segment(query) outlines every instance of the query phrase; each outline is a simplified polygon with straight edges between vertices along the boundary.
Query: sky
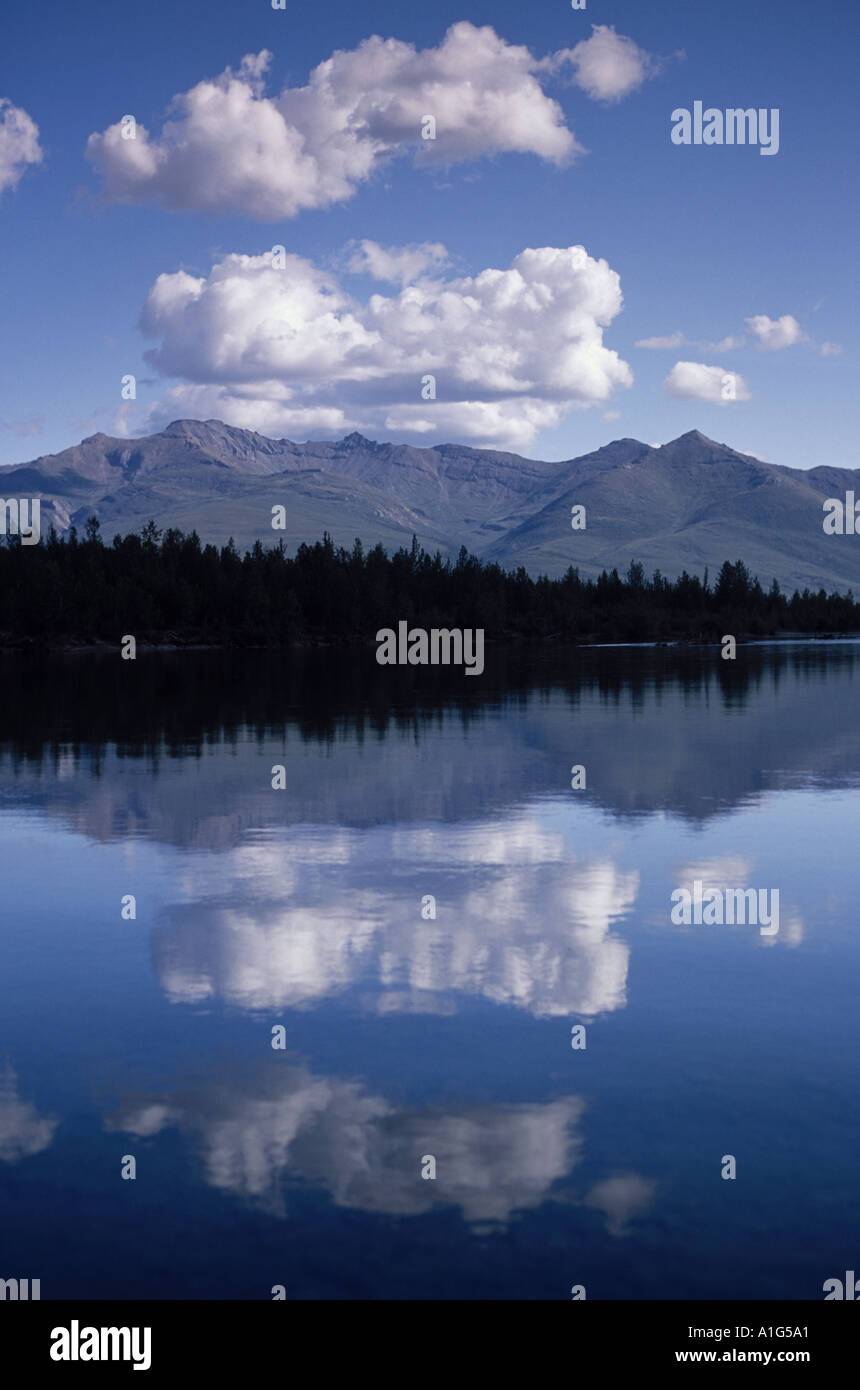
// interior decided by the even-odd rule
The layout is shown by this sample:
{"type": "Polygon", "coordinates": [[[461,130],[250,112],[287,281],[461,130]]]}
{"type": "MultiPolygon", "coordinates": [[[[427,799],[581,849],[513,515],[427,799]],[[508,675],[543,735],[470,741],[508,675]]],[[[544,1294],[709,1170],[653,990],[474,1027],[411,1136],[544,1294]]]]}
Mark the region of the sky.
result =
{"type": "Polygon", "coordinates": [[[570,459],[623,436],[658,445],[693,429],[776,464],[858,466],[858,217],[856,64],[860,11],[854,0],[725,0],[718,6],[679,0],[606,0],[435,4],[251,2],[48,3],[5,8],[0,26],[0,464],[14,464],[61,450],[96,432],[134,438],[181,418],[218,419],[280,439],[339,438],[351,432],[423,446],[454,442],[511,450],[531,458],[570,459]],[[757,143],[716,142],[728,108],[766,112],[757,143]],[[677,143],[695,103],[702,102],[711,143],[677,143]]]}

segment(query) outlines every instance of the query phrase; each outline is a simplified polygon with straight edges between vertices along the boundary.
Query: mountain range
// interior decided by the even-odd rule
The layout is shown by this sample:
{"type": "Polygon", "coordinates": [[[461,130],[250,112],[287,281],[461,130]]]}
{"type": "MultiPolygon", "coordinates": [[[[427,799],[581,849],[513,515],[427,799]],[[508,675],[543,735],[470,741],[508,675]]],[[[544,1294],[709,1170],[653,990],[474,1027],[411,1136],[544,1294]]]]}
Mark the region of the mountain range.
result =
{"type": "Polygon", "coordinates": [[[827,466],[801,470],[766,462],[691,431],[660,447],[625,437],[583,456],[559,462],[540,462],[504,452],[451,444],[425,448],[372,441],[355,432],[338,441],[297,443],[272,439],[216,421],[179,420],[158,433],[132,440],[98,433],[61,452],[0,469],[1,496],[42,499],[42,533],[52,524],[62,533],[96,515],[106,540],[154,521],[161,528],[196,530],[202,541],[223,544],[232,535],[240,548],[284,540],[289,552],[328,531],[337,545],[382,543],[388,550],[410,543],[413,533],[428,550],[455,556],[462,545],[485,560],[554,577],[575,564],[584,577],[640,560],[649,574],[658,567],[666,576],[716,570],[725,559],[742,559],[765,586],[775,577],[783,588],[860,590],[860,536],[823,533],[823,501],[860,490],[860,471],[827,466]],[[571,529],[571,508],[585,506],[586,529],[571,529]],[[272,507],[285,508],[285,529],[272,529],[272,507]]]}

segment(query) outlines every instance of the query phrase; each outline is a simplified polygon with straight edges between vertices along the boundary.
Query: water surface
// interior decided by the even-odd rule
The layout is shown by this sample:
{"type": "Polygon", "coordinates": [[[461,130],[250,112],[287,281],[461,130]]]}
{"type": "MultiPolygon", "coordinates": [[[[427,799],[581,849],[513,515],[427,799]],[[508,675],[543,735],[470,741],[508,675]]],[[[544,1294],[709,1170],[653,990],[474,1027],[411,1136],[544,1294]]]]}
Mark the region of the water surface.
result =
{"type": "Polygon", "coordinates": [[[380,668],[364,653],[158,653],[127,663],[109,656],[3,657],[0,713],[0,1277],[41,1278],[43,1297],[267,1298],[281,1284],[288,1298],[565,1298],[580,1283],[590,1298],[822,1298],[822,1283],[859,1262],[857,815],[860,804],[860,645],[848,642],[741,648],[733,664],[713,650],[490,651],[485,674],[380,668]],[[755,926],[673,926],[669,895],[693,880],[780,890],[779,933],[765,938],[755,926]],[[586,789],[571,789],[572,765],[585,765],[586,789]],[[735,1156],[737,1178],[721,1178],[724,1155],[735,1156]],[[574,1026],[585,1025],[585,1049],[570,1047],[574,1026]],[[128,1155],[137,1161],[134,1181],[120,1175],[128,1155]]]}

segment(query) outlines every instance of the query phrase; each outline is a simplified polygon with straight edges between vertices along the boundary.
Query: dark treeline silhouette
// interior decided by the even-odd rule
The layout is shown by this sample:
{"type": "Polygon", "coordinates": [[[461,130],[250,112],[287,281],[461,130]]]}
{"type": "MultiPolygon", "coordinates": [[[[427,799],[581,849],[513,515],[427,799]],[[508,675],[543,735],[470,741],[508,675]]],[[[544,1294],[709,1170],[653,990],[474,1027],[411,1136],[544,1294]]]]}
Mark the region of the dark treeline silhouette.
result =
{"type": "Polygon", "coordinates": [[[860,606],[852,596],[808,591],[784,595],[776,581],[766,591],[741,561],[723,563],[715,582],[685,573],[672,582],[657,572],[649,579],[640,563],[632,562],[624,578],[614,569],[594,580],[581,578],[572,566],[561,579],[531,578],[522,567],[511,573],[461,551],[456,562],[425,552],[416,541],[389,556],[380,544],[366,552],[359,539],[351,549],[335,547],[329,536],[288,558],[284,546],[265,548],[259,541],[242,556],[231,541],[220,548],[174,529],[161,533],[152,521],[140,532],[103,543],[97,518],[91,518],[82,539],[73,527],[64,539],[52,529],[41,545],[24,547],[16,537],[0,548],[0,635],[6,643],[46,645],[94,641],[117,642],[128,633],[142,641],[277,646],[302,640],[373,641],[377,630],[406,620],[421,627],[483,627],[488,639],[555,638],[571,641],[718,641],[724,634],[753,637],[782,633],[860,632],[860,606]]]}

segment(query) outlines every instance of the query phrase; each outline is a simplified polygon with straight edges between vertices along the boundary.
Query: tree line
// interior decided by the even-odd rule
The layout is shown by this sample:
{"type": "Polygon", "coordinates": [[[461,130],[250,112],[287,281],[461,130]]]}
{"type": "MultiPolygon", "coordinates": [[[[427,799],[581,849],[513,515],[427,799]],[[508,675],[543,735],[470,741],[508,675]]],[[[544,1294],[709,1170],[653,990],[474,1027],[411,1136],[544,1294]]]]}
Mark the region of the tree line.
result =
{"type": "Polygon", "coordinates": [[[18,537],[8,537],[0,549],[0,638],[7,644],[60,645],[73,642],[115,642],[128,633],[143,641],[279,647],[297,641],[373,641],[378,630],[404,619],[421,627],[482,627],[489,641],[524,638],[588,641],[718,641],[725,634],[754,638],[790,632],[810,634],[860,632],[860,607],[851,593],[783,592],[776,580],[765,590],[741,560],[723,562],[715,581],[685,573],[672,581],[657,571],[648,578],[640,561],[632,562],[623,577],[616,568],[590,580],[571,566],[561,578],[531,577],[522,566],[510,572],[461,550],[456,560],[428,553],[416,542],[389,555],[381,545],[336,547],[327,533],[315,544],[302,543],[292,558],[283,544],[265,548],[260,541],[242,555],[232,539],[220,548],[174,528],[161,532],[151,520],[141,531],[103,542],[97,517],[89,519],[82,537],[74,527],[62,538],[53,527],[39,545],[23,547],[18,537]]]}

